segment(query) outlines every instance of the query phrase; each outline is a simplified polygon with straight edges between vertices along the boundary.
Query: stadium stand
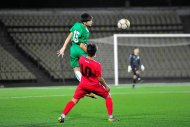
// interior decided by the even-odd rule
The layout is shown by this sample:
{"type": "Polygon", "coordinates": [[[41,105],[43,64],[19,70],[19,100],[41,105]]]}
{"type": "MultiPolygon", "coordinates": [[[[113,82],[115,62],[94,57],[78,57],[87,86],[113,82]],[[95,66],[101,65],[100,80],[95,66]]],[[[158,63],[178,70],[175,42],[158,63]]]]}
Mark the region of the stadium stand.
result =
{"type": "MultiPolygon", "coordinates": [[[[56,56],[56,52],[62,45],[64,40],[68,33],[69,29],[73,24],[75,22],[79,20],[79,16],[84,11],[42,11],[7,11],[0,12],[0,19],[6,27],[9,34],[13,39],[20,49],[22,50],[33,59],[38,62],[39,65],[44,68],[49,75],[55,79],[62,79],[62,77],[67,79],[74,78],[73,73],[69,65],[69,50],[67,50],[63,61],[56,56]],[[64,72],[62,76],[62,72],[64,72]]],[[[95,39],[99,38],[112,36],[115,33],[183,33],[183,26],[180,18],[178,14],[173,10],[161,10],[157,11],[156,9],[150,10],[122,10],[114,11],[90,11],[94,18],[94,27],[90,28],[91,34],[91,39],[95,39]],[[124,17],[128,18],[131,22],[131,27],[128,31],[124,31],[118,30],[116,25],[118,20],[124,17]]],[[[154,49],[154,48],[143,47],[142,49],[143,61],[148,70],[142,75],[145,77],[187,77],[190,75],[186,68],[190,68],[188,59],[186,62],[179,61],[183,63],[176,62],[172,62],[172,67],[168,65],[168,62],[164,59],[171,59],[175,56],[184,49],[189,52],[189,47],[185,47],[181,46],[183,47],[177,48],[173,47],[167,48],[162,47],[154,49]],[[172,58],[170,55],[165,55],[163,60],[159,54],[164,52],[173,52],[172,58]],[[161,61],[161,64],[156,63],[156,61],[161,61]],[[152,68],[155,63],[157,68],[152,68]],[[155,62],[150,62],[153,58],[155,62]],[[156,60],[154,56],[158,56],[156,60]],[[182,63],[186,66],[181,66],[182,63]],[[150,57],[150,51],[152,55],[150,57]],[[181,70],[177,69],[181,67],[181,70]]],[[[105,78],[113,78],[113,70],[114,66],[113,57],[113,43],[109,44],[96,42],[99,48],[98,56],[98,60],[103,64],[104,74],[105,78]]],[[[129,54],[132,47],[125,47],[119,46],[119,54],[123,54],[119,58],[119,63],[120,77],[129,77],[130,75],[126,74],[127,59],[129,54]]]]}
{"type": "MultiPolygon", "coordinates": [[[[94,18],[94,23],[95,21],[94,27],[90,28],[92,32],[108,32],[112,34],[114,32],[121,32],[121,31],[117,29],[116,24],[118,20],[124,17],[128,18],[131,22],[131,29],[127,32],[132,33],[171,33],[179,33],[183,32],[183,29],[180,18],[175,11],[168,10],[160,11],[150,10],[152,11],[127,11],[121,10],[123,11],[113,11],[105,12],[105,13],[101,11],[93,11],[91,12],[94,18]]],[[[17,12],[11,13],[2,13],[0,17],[2,22],[7,26],[9,32],[68,32],[68,31],[70,27],[74,22],[79,21],[79,17],[82,12],[81,11],[73,13],[73,12],[68,11],[61,13],[46,12],[42,12],[38,11],[40,12],[23,12],[15,13],[17,12]]]]}
{"type": "Polygon", "coordinates": [[[36,77],[30,72],[28,70],[25,66],[21,65],[23,64],[21,63],[8,52],[2,47],[0,45],[0,57],[1,55],[0,60],[0,81],[22,81],[20,80],[27,81],[25,80],[35,81],[36,79],[36,77]]]}

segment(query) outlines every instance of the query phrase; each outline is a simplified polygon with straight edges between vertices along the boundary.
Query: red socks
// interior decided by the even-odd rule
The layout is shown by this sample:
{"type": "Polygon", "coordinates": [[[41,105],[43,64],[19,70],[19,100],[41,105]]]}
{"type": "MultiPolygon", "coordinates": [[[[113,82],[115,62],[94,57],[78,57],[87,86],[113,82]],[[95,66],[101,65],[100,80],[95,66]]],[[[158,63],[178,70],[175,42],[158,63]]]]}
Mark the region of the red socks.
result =
{"type": "Polygon", "coordinates": [[[63,114],[66,115],[68,114],[75,104],[73,101],[69,101],[71,102],[68,102],[64,109],[63,114]]]}
{"type": "Polygon", "coordinates": [[[112,115],[113,109],[113,105],[112,98],[108,97],[107,99],[106,97],[106,103],[107,111],[109,116],[112,115]]]}

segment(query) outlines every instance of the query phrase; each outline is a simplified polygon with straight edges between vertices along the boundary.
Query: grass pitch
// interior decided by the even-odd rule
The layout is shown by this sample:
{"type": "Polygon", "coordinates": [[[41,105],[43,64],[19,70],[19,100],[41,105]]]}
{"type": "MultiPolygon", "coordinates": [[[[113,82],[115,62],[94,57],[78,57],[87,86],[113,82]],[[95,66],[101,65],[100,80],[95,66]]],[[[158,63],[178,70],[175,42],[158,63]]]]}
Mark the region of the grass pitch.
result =
{"type": "Polygon", "coordinates": [[[98,99],[92,99],[86,97],[79,102],[69,114],[66,119],[64,124],[58,123],[57,119],[60,115],[63,108],[66,104],[72,97],[75,87],[46,87],[14,88],[4,88],[0,89],[0,127],[190,127],[190,83],[180,84],[174,84],[167,85],[169,84],[145,85],[137,86],[137,88],[133,89],[129,86],[120,86],[116,87],[112,86],[111,91],[114,103],[114,115],[118,117],[121,120],[119,122],[111,123],[107,122],[107,114],[104,100],[98,96],[98,99]]]}

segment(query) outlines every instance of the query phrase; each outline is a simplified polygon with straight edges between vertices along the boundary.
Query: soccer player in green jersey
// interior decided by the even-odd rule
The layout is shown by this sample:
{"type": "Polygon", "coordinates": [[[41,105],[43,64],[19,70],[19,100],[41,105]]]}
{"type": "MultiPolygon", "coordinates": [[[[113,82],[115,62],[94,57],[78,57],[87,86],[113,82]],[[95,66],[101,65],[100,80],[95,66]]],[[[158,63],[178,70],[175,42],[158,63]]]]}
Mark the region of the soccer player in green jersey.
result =
{"type": "MultiPolygon", "coordinates": [[[[81,74],[78,61],[81,56],[87,56],[86,49],[87,51],[86,45],[88,44],[88,40],[90,35],[90,33],[88,29],[89,26],[90,28],[93,24],[93,20],[92,22],[93,17],[90,15],[86,13],[85,13],[81,15],[81,22],[76,22],[70,30],[70,33],[66,39],[64,44],[62,48],[57,52],[58,56],[64,57],[64,53],[69,42],[73,43],[70,49],[70,64],[73,70],[76,77],[80,82],[81,80],[82,74],[81,74]]],[[[89,96],[93,98],[96,96],[91,96],[91,95],[89,96]]]]}

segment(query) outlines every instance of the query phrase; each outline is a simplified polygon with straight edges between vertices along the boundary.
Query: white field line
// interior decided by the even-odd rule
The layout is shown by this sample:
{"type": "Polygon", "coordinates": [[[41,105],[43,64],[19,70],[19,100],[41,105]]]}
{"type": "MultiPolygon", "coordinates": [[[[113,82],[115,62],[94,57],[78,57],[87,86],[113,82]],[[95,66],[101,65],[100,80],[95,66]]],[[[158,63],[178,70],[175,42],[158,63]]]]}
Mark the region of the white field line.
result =
{"type": "Polygon", "coordinates": [[[22,87],[8,88],[0,88],[0,90],[12,90],[10,89],[17,90],[22,90],[20,89],[24,90],[22,89],[33,90],[46,90],[47,89],[48,90],[53,89],[51,90],[56,89],[54,90],[61,89],[74,89],[78,86],[68,86],[70,87],[64,86],[60,86],[56,87],[22,87]]]}
{"type": "Polygon", "coordinates": [[[25,99],[30,98],[40,98],[53,97],[58,97],[71,96],[70,94],[67,94],[63,95],[48,95],[34,96],[19,96],[5,97],[0,97],[0,99],[24,99],[27,98],[25,99]]]}
{"type": "MultiPolygon", "coordinates": [[[[56,87],[52,86],[52,87],[50,86],[48,87],[23,87],[7,88],[0,88],[0,90],[12,90],[10,89],[17,90],[23,89],[32,90],[48,90],[53,89],[51,90],[56,89],[54,90],[61,89],[76,89],[77,86],[58,86],[56,87]]],[[[183,86],[190,86],[190,85],[189,81],[188,83],[167,83],[169,85],[166,85],[166,83],[153,83],[139,84],[138,85],[139,88],[148,87],[168,87],[183,86]]],[[[114,84],[110,84],[111,87],[116,88],[131,88],[131,84],[121,84],[118,86],[114,86],[114,84]]]]}
{"type": "MultiPolygon", "coordinates": [[[[111,95],[130,95],[145,94],[177,94],[175,93],[180,94],[190,94],[190,91],[155,91],[151,92],[152,91],[148,92],[137,92],[129,93],[125,92],[127,93],[122,92],[118,93],[111,93],[111,95]]],[[[35,98],[39,98],[54,97],[58,97],[71,96],[71,98],[73,94],[67,94],[63,95],[49,95],[35,96],[19,96],[5,97],[0,97],[0,100],[5,99],[22,99],[35,98]]]]}
{"type": "MultiPolygon", "coordinates": [[[[166,83],[153,83],[154,84],[150,83],[145,83],[147,84],[137,84],[137,87],[140,88],[153,87],[151,88],[160,87],[176,87],[177,86],[178,87],[183,86],[181,87],[186,86],[190,86],[190,83],[177,83],[173,84],[171,83],[167,83],[169,85],[166,85],[166,83]]],[[[124,84],[122,85],[120,85],[113,88],[127,88],[127,87],[131,88],[131,84],[126,84],[128,85],[124,84]]]]}

